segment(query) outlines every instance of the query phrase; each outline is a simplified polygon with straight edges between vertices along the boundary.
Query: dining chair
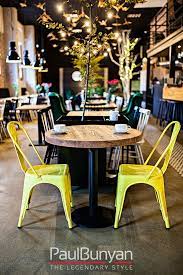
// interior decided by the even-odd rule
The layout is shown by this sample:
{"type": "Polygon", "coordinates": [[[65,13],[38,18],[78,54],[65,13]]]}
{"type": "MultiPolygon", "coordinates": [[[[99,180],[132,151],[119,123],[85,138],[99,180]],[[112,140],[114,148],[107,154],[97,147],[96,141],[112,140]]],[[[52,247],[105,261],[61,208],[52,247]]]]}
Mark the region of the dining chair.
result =
{"type": "MultiPolygon", "coordinates": [[[[133,159],[137,159],[140,164],[142,164],[144,163],[144,159],[141,147],[144,142],[144,138],[142,136],[142,139],[134,145],[128,146],[128,151],[126,152],[130,155],[128,157],[132,158],[133,159]]],[[[140,108],[139,111],[139,118],[137,126],[137,130],[141,131],[142,133],[143,135],[148,123],[151,112],[150,110],[142,108],[140,108]]]]}
{"type": "Polygon", "coordinates": [[[127,106],[122,112],[122,114],[128,117],[133,111],[135,106],[141,107],[142,99],[143,101],[143,95],[139,92],[134,93],[133,95],[131,95],[127,106]]]}
{"type": "Polygon", "coordinates": [[[71,186],[69,170],[68,165],[64,164],[58,164],[46,165],[42,159],[25,129],[20,122],[13,121],[8,123],[8,131],[14,145],[21,168],[25,174],[23,192],[22,201],[18,225],[19,229],[21,227],[27,209],[29,209],[29,206],[32,195],[33,190],[36,185],[46,183],[51,184],[57,187],[60,191],[66,218],[68,223],[68,227],[72,229],[71,210],[72,203],[71,186]],[[17,131],[17,127],[21,130],[30,143],[41,164],[33,166],[22,149],[20,142],[20,134],[19,136],[20,131],[17,131]]]}
{"type": "Polygon", "coordinates": [[[57,146],[50,144],[47,143],[45,137],[45,133],[50,130],[54,128],[54,121],[52,112],[51,107],[48,107],[42,110],[40,110],[36,113],[38,113],[39,121],[40,125],[39,125],[42,138],[44,145],[48,146],[47,147],[44,159],[44,163],[46,164],[50,164],[51,159],[57,157],[57,146]]]}
{"type": "MultiPolygon", "coordinates": [[[[108,165],[109,170],[111,167],[112,171],[118,171],[119,163],[120,163],[121,153],[122,155],[122,159],[123,161],[124,153],[124,146],[122,147],[119,146],[117,147],[110,148],[109,152],[108,165]]],[[[130,118],[126,118],[128,117],[124,115],[120,115],[126,120],[126,122],[122,122],[120,123],[125,123],[129,125],[132,128],[136,128],[138,123],[139,115],[139,107],[137,106],[136,105],[130,115],[130,118]]]]}
{"type": "Polygon", "coordinates": [[[5,121],[4,120],[4,110],[5,104],[0,104],[0,142],[2,142],[4,138],[8,137],[8,135],[5,121]]]}
{"type": "Polygon", "coordinates": [[[52,110],[54,121],[54,123],[57,123],[57,120],[60,118],[65,116],[66,115],[63,108],[62,103],[60,99],[59,94],[58,94],[54,92],[49,92],[48,95],[50,102],[52,110]]]}
{"type": "Polygon", "coordinates": [[[142,183],[152,186],[154,189],[157,201],[159,204],[163,219],[165,223],[166,228],[170,228],[169,218],[168,215],[166,201],[164,183],[164,173],[166,172],[172,153],[178,134],[181,128],[179,121],[173,121],[165,128],[150,154],[147,159],[145,163],[141,165],[131,164],[122,164],[119,169],[117,188],[115,206],[116,206],[116,210],[114,228],[118,228],[118,226],[122,213],[125,197],[127,191],[130,186],[142,183]],[[173,127],[173,131],[168,145],[154,166],[149,164],[150,159],[151,160],[154,153],[166,133],[171,127],[173,127]],[[164,159],[164,161],[161,167],[160,165],[164,159]]]}
{"type": "Polygon", "coordinates": [[[123,107],[124,102],[124,98],[119,96],[117,96],[116,99],[116,105],[119,112],[121,112],[123,107]]]}
{"type": "MultiPolygon", "coordinates": [[[[114,151],[114,155],[112,163],[112,170],[117,171],[120,163],[121,158],[122,156],[122,163],[125,163],[125,159],[124,156],[126,156],[126,163],[128,163],[129,159],[130,158],[135,160],[135,164],[137,161],[141,164],[145,163],[144,162],[144,159],[141,147],[144,142],[144,141],[143,137],[140,141],[135,144],[133,144],[121,147],[120,146],[116,147],[114,151]]],[[[150,110],[142,108],[140,108],[137,106],[135,106],[134,110],[134,114],[136,118],[138,115],[138,122],[136,128],[138,130],[144,133],[146,126],[147,126],[150,115],[150,110]]]]}

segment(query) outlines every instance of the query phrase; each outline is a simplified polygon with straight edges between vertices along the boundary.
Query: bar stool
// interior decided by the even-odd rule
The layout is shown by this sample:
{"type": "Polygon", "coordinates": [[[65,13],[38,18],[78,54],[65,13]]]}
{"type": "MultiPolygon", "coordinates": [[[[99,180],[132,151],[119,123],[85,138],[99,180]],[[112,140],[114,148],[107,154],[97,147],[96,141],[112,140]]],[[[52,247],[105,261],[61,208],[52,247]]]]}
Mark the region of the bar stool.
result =
{"type": "Polygon", "coordinates": [[[167,125],[170,121],[171,121],[175,119],[176,107],[176,103],[175,101],[167,100],[166,116],[165,119],[167,125]]]}
{"type": "Polygon", "coordinates": [[[160,99],[159,106],[158,115],[156,120],[156,124],[158,124],[159,121],[159,125],[162,126],[165,121],[166,117],[167,109],[167,100],[163,99],[160,99]]]}

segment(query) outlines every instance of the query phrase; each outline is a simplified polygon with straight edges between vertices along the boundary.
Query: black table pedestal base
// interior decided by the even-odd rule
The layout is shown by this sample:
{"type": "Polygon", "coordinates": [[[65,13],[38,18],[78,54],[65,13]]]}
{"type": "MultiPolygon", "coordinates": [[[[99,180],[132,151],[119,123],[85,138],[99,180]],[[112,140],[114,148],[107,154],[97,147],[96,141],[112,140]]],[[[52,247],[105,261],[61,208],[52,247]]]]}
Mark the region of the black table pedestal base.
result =
{"type": "Polygon", "coordinates": [[[74,223],[81,227],[96,228],[104,228],[110,226],[112,226],[114,223],[114,216],[115,214],[113,209],[106,208],[104,207],[98,206],[97,209],[95,216],[90,216],[89,211],[89,207],[88,206],[80,208],[79,208],[72,212],[72,219],[74,223]]]}

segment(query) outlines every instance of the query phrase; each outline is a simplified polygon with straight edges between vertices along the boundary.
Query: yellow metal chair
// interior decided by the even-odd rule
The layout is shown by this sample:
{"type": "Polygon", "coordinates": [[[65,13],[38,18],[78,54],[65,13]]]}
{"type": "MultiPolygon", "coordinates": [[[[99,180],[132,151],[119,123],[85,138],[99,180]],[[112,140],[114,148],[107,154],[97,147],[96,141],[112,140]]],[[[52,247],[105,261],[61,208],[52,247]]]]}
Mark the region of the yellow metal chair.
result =
{"type": "Polygon", "coordinates": [[[166,228],[170,228],[170,226],[167,209],[166,202],[164,184],[164,179],[163,174],[165,173],[169,163],[175,143],[179,132],[181,127],[179,122],[173,121],[165,128],[146,161],[143,165],[127,164],[121,165],[119,169],[117,189],[115,207],[116,205],[116,210],[114,228],[118,228],[118,226],[121,216],[124,202],[127,189],[131,186],[137,184],[142,183],[147,184],[153,187],[155,191],[156,198],[159,204],[165,224],[166,228]],[[170,141],[164,152],[154,166],[148,165],[149,162],[155,151],[157,147],[160,143],[163,137],[167,131],[171,126],[174,126],[170,141]],[[164,158],[163,164],[161,168],[157,167],[159,166],[164,158]]]}
{"type": "Polygon", "coordinates": [[[46,165],[43,161],[35,147],[32,142],[24,127],[18,122],[13,121],[9,122],[7,127],[10,136],[12,140],[20,163],[21,168],[25,174],[23,193],[22,201],[19,219],[18,223],[18,227],[22,227],[22,222],[24,218],[26,210],[29,208],[30,201],[34,187],[39,184],[48,183],[58,187],[59,191],[60,191],[64,209],[69,228],[72,228],[71,211],[72,202],[70,177],[68,165],[64,164],[60,164],[46,165]],[[17,130],[17,126],[22,130],[24,135],[26,136],[35,152],[38,158],[41,163],[41,165],[32,166],[32,165],[23,151],[22,151],[17,130]]]}

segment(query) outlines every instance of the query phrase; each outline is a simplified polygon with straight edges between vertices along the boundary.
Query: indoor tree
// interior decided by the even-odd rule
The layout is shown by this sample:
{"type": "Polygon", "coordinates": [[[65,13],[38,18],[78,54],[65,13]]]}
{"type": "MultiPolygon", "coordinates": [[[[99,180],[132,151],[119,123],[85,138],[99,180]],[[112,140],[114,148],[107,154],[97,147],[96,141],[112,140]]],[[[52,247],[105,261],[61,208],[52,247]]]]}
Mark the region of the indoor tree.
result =
{"type": "Polygon", "coordinates": [[[138,38],[132,39],[130,39],[130,31],[128,30],[123,30],[119,33],[116,33],[111,35],[110,39],[116,39],[117,41],[117,52],[114,58],[114,54],[112,50],[111,50],[109,37],[104,37],[104,41],[105,47],[106,47],[110,57],[111,61],[119,67],[119,76],[122,84],[125,103],[128,103],[130,96],[130,81],[137,72],[134,72],[135,68],[139,67],[136,63],[138,55],[134,55],[133,52],[135,47],[138,42],[138,38]]]}
{"type": "MultiPolygon", "coordinates": [[[[97,38],[93,38],[90,43],[90,65],[88,84],[88,88],[92,88],[94,84],[96,84],[102,77],[100,74],[101,69],[100,66],[101,59],[102,61],[104,57],[100,52],[100,48],[98,46],[97,38]]],[[[83,83],[83,87],[86,77],[86,69],[88,61],[88,48],[87,50],[88,44],[84,41],[75,41],[74,45],[72,47],[69,51],[70,51],[71,56],[73,56],[73,61],[74,67],[78,69],[80,71],[81,75],[81,80],[83,83]]]]}

